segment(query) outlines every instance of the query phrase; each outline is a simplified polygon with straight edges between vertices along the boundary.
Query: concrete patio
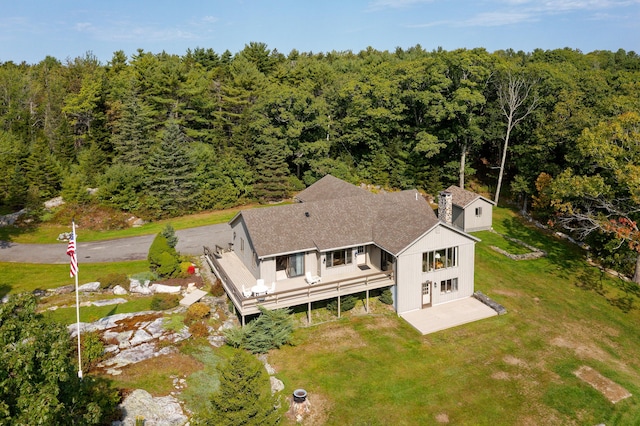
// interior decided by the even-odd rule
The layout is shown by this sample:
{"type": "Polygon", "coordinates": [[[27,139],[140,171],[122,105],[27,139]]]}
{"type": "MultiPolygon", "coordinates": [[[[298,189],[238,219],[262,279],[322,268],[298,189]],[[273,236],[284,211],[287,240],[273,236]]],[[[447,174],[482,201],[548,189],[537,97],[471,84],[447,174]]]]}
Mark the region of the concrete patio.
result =
{"type": "Polygon", "coordinates": [[[401,315],[407,322],[424,335],[432,333],[498,315],[496,311],[473,297],[470,297],[407,313],[401,315]]]}

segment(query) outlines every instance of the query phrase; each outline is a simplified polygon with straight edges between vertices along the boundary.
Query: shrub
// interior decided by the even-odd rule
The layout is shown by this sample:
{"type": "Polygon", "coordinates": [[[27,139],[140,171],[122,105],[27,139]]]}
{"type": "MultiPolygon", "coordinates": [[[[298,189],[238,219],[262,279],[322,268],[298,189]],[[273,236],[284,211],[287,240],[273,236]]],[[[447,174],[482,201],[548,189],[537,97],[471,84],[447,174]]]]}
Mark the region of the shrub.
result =
{"type": "Polygon", "coordinates": [[[97,332],[88,332],[81,335],[81,353],[83,366],[89,369],[93,367],[105,357],[105,351],[104,344],[97,332]]]}
{"type": "Polygon", "coordinates": [[[190,325],[197,321],[203,320],[207,318],[210,314],[210,307],[202,302],[196,302],[190,306],[187,310],[186,316],[184,321],[186,325],[190,325]]]}
{"type": "Polygon", "coordinates": [[[160,277],[177,277],[180,273],[180,264],[178,261],[178,259],[168,252],[163,252],[158,259],[160,264],[158,266],[155,271],[160,277]]]}
{"type": "Polygon", "coordinates": [[[152,299],[150,303],[150,309],[155,311],[166,310],[173,308],[179,305],[179,296],[172,294],[155,294],[152,299]]]}
{"type": "Polygon", "coordinates": [[[180,266],[179,257],[175,249],[171,247],[166,237],[162,234],[158,234],[155,238],[149,250],[148,258],[151,270],[156,272],[160,277],[172,277],[177,276],[180,272],[180,266]]]}
{"type": "MultiPolygon", "coordinates": [[[[340,312],[346,312],[354,308],[358,299],[352,295],[348,295],[340,298],[340,312]]],[[[335,315],[339,314],[338,313],[338,303],[337,299],[333,299],[327,303],[327,309],[335,315]]]]}
{"type": "Polygon", "coordinates": [[[185,261],[180,263],[180,276],[182,277],[186,277],[193,274],[195,272],[195,268],[193,267],[192,263],[188,261],[185,261]],[[190,268],[193,272],[190,273],[190,268]]]}
{"type": "Polygon", "coordinates": [[[224,295],[225,293],[224,288],[221,281],[217,278],[216,280],[211,287],[210,292],[212,296],[216,297],[220,297],[224,295]]]}
{"type": "Polygon", "coordinates": [[[192,323],[189,327],[189,331],[193,337],[199,338],[203,338],[208,336],[209,334],[209,330],[205,322],[203,321],[197,321],[192,323]]]}
{"type": "Polygon", "coordinates": [[[100,283],[100,288],[104,290],[114,288],[117,284],[126,289],[129,287],[129,280],[126,274],[122,273],[111,273],[107,275],[98,279],[100,283]]]}
{"type": "Polygon", "coordinates": [[[390,288],[385,288],[381,293],[379,297],[380,302],[381,302],[388,305],[392,305],[393,303],[393,297],[390,288]]]}
{"type": "Polygon", "coordinates": [[[261,307],[259,307],[261,314],[258,318],[247,325],[243,328],[233,328],[223,331],[228,345],[232,346],[242,348],[253,353],[265,353],[274,348],[279,348],[284,345],[290,343],[293,331],[293,323],[290,309],[279,309],[271,311],[261,307]]]}

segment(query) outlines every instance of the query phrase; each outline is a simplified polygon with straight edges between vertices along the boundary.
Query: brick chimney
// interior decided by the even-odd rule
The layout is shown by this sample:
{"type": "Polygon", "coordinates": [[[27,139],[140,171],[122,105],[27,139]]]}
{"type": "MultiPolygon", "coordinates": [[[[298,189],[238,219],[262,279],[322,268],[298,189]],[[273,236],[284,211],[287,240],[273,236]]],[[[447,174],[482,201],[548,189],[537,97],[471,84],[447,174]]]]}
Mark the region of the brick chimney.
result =
{"type": "Polygon", "coordinates": [[[452,217],[453,213],[452,208],[452,193],[447,191],[443,191],[439,193],[438,212],[438,216],[439,220],[447,224],[452,225],[452,217]]]}

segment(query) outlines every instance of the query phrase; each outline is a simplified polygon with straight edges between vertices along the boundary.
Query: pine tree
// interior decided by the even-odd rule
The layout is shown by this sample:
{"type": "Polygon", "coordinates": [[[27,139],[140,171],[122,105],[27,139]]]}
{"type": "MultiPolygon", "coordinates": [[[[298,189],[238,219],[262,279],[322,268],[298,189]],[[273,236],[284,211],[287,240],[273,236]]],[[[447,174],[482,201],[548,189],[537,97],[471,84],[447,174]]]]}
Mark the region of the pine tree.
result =
{"type": "Polygon", "coordinates": [[[149,159],[148,169],[149,173],[148,184],[148,193],[152,199],[151,207],[158,216],[173,216],[189,212],[193,204],[194,193],[196,188],[192,162],[188,152],[186,137],[175,122],[170,122],[167,126],[160,144],[152,149],[149,159]]]}
{"type": "Polygon", "coordinates": [[[270,395],[269,382],[265,369],[257,359],[244,351],[238,349],[227,364],[218,367],[220,378],[220,386],[218,391],[211,396],[210,408],[196,417],[194,424],[199,425],[232,426],[247,425],[266,426],[280,424],[280,412],[275,408],[276,400],[270,395]]]}
{"type": "Polygon", "coordinates": [[[125,101],[121,117],[117,124],[117,132],[113,135],[112,140],[116,154],[116,158],[119,163],[128,164],[138,166],[145,164],[152,144],[152,140],[150,135],[153,124],[153,113],[151,109],[142,102],[138,100],[134,94],[130,94],[125,101]]]}

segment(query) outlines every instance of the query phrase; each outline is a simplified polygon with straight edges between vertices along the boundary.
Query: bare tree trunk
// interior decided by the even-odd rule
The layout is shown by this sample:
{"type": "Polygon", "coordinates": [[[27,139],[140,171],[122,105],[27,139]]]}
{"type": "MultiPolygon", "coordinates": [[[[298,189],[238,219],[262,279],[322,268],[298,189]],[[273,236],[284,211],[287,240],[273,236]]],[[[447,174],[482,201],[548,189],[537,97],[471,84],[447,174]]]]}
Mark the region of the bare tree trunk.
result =
{"type": "Polygon", "coordinates": [[[459,187],[463,189],[464,189],[465,181],[465,168],[467,149],[468,143],[467,145],[466,139],[462,146],[462,150],[460,163],[459,176],[459,187]]]}
{"type": "Polygon", "coordinates": [[[499,82],[497,88],[499,104],[502,111],[507,120],[507,127],[503,147],[499,176],[494,201],[497,206],[499,198],[504,172],[509,141],[511,130],[521,121],[534,111],[538,104],[539,99],[534,92],[532,95],[532,89],[537,82],[528,80],[524,77],[514,75],[510,72],[508,72],[505,79],[499,82]],[[519,111],[531,94],[534,98],[524,109],[520,114],[519,111]]]}
{"type": "Polygon", "coordinates": [[[638,255],[636,259],[635,269],[633,279],[632,279],[634,283],[639,284],[640,284],[640,253],[638,253],[638,255]]]}
{"type": "Polygon", "coordinates": [[[499,171],[499,175],[497,185],[494,201],[496,206],[498,205],[500,192],[502,183],[508,147],[510,134],[512,127],[512,115],[508,115],[508,120],[507,129],[504,141],[501,162],[499,171]]]}

